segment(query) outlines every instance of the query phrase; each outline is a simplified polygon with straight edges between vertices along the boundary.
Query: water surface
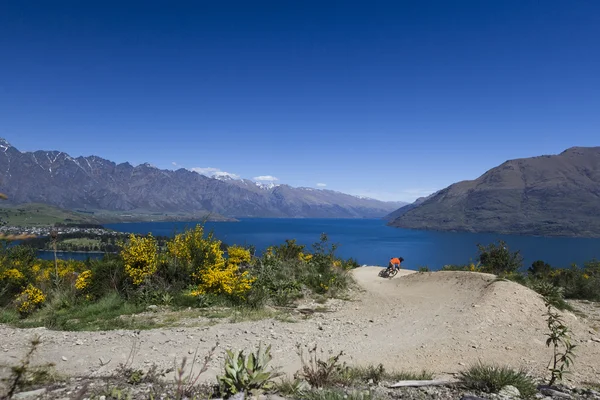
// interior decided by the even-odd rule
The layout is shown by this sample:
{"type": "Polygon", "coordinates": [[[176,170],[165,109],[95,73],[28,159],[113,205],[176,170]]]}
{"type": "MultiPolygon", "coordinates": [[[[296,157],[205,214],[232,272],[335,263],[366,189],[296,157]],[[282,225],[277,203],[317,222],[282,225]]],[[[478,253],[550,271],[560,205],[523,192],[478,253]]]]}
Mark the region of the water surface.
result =
{"type": "MultiPolygon", "coordinates": [[[[409,230],[387,227],[384,220],[372,219],[242,219],[238,222],[210,222],[206,224],[207,229],[213,230],[217,238],[228,244],[254,244],[259,252],[271,245],[281,244],[287,239],[296,239],[298,243],[308,245],[318,241],[321,233],[327,233],[331,241],[340,244],[337,253],[345,258],[354,257],[360,264],[385,265],[391,256],[401,256],[405,259],[404,266],[411,269],[426,266],[433,270],[438,269],[447,264],[463,264],[475,259],[477,255],[477,243],[487,244],[499,239],[505,240],[511,250],[521,250],[527,267],[535,260],[541,259],[557,267],[567,267],[572,263],[582,263],[593,258],[600,258],[600,239],[572,238],[549,238],[511,235],[462,233],[409,230]]],[[[136,223],[109,224],[105,226],[119,231],[170,236],[186,228],[195,226],[195,222],[146,222],[136,223]]]]}

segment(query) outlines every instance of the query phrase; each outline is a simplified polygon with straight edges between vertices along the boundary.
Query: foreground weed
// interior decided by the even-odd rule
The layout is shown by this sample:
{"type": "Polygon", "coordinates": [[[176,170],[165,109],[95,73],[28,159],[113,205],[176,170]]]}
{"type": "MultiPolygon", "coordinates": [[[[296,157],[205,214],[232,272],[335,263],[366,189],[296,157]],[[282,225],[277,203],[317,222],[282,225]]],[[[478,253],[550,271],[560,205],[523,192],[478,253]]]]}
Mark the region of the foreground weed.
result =
{"type": "Polygon", "coordinates": [[[363,366],[352,366],[344,368],[342,377],[349,385],[357,382],[364,383],[371,381],[376,384],[382,382],[394,382],[404,380],[429,380],[433,379],[433,373],[424,370],[420,372],[394,371],[387,371],[381,363],[377,366],[371,365],[365,367],[363,366]]]}
{"type": "Polygon", "coordinates": [[[39,336],[36,336],[31,340],[29,349],[21,361],[19,365],[10,367],[10,376],[4,380],[7,383],[8,391],[2,398],[11,399],[17,390],[32,386],[49,384],[51,382],[55,382],[59,379],[54,370],[54,364],[48,364],[33,366],[31,364],[32,357],[41,342],[39,336]]]}
{"type": "Polygon", "coordinates": [[[318,358],[316,345],[311,349],[309,349],[308,359],[305,359],[303,351],[299,343],[297,346],[299,356],[300,356],[302,365],[301,369],[296,373],[295,378],[303,379],[312,387],[317,388],[321,388],[333,385],[339,381],[340,377],[344,375],[346,368],[344,364],[340,362],[343,352],[330,357],[325,361],[318,358]]]}
{"type": "Polygon", "coordinates": [[[222,392],[229,396],[239,393],[250,394],[257,394],[274,387],[273,379],[282,376],[280,372],[266,368],[272,359],[270,344],[265,349],[260,342],[259,347],[256,353],[251,353],[246,357],[243,351],[237,352],[226,350],[226,356],[224,368],[225,374],[217,377],[222,392]]]}
{"type": "Polygon", "coordinates": [[[197,383],[201,375],[207,371],[209,363],[214,357],[214,353],[219,344],[218,341],[211,349],[204,358],[203,364],[198,372],[194,372],[194,366],[196,362],[197,354],[197,348],[191,362],[191,368],[186,378],[185,374],[185,370],[187,359],[187,357],[183,357],[181,364],[176,369],[175,382],[176,380],[176,394],[175,399],[180,400],[186,398],[193,397],[197,389],[197,383]]]}
{"type": "Polygon", "coordinates": [[[479,390],[490,393],[498,393],[504,386],[511,385],[517,388],[523,398],[532,398],[537,392],[535,384],[529,375],[522,369],[518,371],[504,366],[490,365],[479,363],[464,371],[460,372],[459,379],[465,387],[475,390],[479,390]]]}
{"type": "Polygon", "coordinates": [[[546,314],[547,318],[547,325],[550,333],[545,334],[549,337],[546,342],[547,347],[552,347],[553,351],[553,355],[548,367],[551,373],[550,379],[548,383],[551,387],[557,380],[562,380],[564,374],[573,362],[574,352],[576,345],[571,343],[569,332],[569,328],[565,325],[559,314],[553,311],[551,303],[547,302],[546,303],[548,309],[546,314]],[[563,348],[562,352],[559,348],[563,348]]]}
{"type": "Polygon", "coordinates": [[[353,391],[347,392],[342,390],[336,389],[329,389],[327,390],[314,390],[303,392],[300,398],[308,400],[376,400],[376,397],[369,392],[359,391],[353,391]]]}

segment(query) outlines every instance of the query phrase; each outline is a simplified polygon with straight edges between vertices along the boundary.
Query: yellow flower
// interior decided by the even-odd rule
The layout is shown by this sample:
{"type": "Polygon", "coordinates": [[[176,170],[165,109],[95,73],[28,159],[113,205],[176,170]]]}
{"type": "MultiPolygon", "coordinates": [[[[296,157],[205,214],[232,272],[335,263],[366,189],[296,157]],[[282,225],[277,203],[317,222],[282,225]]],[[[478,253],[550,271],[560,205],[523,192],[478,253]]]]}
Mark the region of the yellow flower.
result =
{"type": "Polygon", "coordinates": [[[306,262],[309,262],[313,257],[313,255],[309,253],[305,254],[302,252],[301,251],[298,255],[299,260],[306,262]]]}
{"type": "Polygon", "coordinates": [[[584,279],[589,279],[589,275],[585,273],[582,275],[584,279]]]}
{"type": "Polygon", "coordinates": [[[0,280],[5,280],[3,279],[17,281],[22,279],[25,277],[24,276],[18,269],[14,268],[13,269],[9,269],[4,271],[5,272],[0,273],[0,280]]]}
{"type": "Polygon", "coordinates": [[[79,275],[75,283],[75,288],[80,291],[83,290],[88,287],[91,281],[92,276],[92,272],[90,270],[86,270],[79,275]]]}
{"type": "Polygon", "coordinates": [[[46,299],[46,297],[41,290],[37,288],[30,284],[29,283],[25,290],[16,296],[15,302],[17,306],[17,310],[22,314],[26,315],[30,313],[36,309],[44,303],[46,299]]]}
{"type": "Polygon", "coordinates": [[[147,237],[137,237],[131,233],[128,243],[124,245],[121,253],[125,266],[125,271],[132,280],[135,285],[139,285],[156,272],[158,257],[157,251],[158,249],[157,242],[150,233],[147,237]]]}
{"type": "Polygon", "coordinates": [[[203,226],[198,225],[193,229],[177,235],[167,243],[168,254],[190,273],[193,281],[197,286],[195,290],[191,292],[192,297],[207,294],[224,294],[242,297],[250,288],[255,279],[248,276],[248,270],[240,274],[239,265],[243,262],[249,262],[251,257],[250,252],[239,246],[229,246],[227,261],[223,256],[220,241],[215,239],[211,233],[205,237],[203,226]]]}
{"type": "Polygon", "coordinates": [[[238,266],[244,263],[249,263],[251,259],[250,251],[240,246],[234,246],[230,246],[227,250],[228,256],[228,264],[238,266]]]}

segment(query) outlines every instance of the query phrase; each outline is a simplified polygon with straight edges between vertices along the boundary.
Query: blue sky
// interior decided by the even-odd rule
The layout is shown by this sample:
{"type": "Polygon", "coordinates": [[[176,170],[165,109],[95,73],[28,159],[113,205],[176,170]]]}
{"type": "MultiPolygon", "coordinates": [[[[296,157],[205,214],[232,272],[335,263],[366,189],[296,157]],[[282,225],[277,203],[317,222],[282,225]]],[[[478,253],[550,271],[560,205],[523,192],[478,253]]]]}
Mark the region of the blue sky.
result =
{"type": "Polygon", "coordinates": [[[162,1],[57,1],[48,2],[5,1],[0,3],[0,134],[20,150],[57,149],[75,155],[96,155],[119,162],[151,163],[161,168],[209,168],[249,178],[277,178],[277,183],[314,187],[320,183],[331,189],[388,200],[411,200],[460,180],[472,179],[508,159],[560,152],[569,147],[600,145],[600,2],[591,0],[405,1],[162,1]]]}

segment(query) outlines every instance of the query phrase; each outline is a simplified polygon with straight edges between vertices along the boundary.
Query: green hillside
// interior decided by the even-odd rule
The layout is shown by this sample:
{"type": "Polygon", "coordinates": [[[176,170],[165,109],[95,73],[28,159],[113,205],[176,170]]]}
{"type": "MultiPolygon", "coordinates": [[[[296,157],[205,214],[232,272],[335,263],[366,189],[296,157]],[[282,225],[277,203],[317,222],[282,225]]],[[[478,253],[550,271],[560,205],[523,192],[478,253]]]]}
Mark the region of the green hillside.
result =
{"type": "Polygon", "coordinates": [[[44,204],[34,203],[12,206],[6,206],[0,207],[0,219],[5,225],[12,226],[43,226],[52,225],[56,223],[82,223],[97,224],[98,220],[89,215],[70,211],[44,204]]]}

